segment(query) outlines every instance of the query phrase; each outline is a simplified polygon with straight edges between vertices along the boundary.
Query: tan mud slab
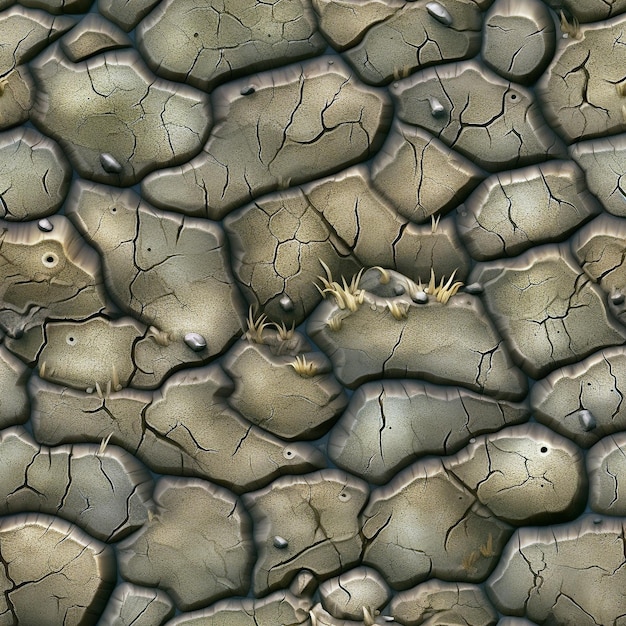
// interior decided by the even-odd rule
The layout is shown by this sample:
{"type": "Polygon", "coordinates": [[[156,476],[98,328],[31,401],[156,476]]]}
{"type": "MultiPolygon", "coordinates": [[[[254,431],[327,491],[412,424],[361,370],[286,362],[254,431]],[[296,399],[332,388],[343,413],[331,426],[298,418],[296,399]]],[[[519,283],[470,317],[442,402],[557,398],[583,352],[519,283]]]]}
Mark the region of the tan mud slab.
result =
{"type": "Polygon", "coordinates": [[[626,401],[626,0],[0,0],[0,626],[623,626],[626,622],[626,401]]]}

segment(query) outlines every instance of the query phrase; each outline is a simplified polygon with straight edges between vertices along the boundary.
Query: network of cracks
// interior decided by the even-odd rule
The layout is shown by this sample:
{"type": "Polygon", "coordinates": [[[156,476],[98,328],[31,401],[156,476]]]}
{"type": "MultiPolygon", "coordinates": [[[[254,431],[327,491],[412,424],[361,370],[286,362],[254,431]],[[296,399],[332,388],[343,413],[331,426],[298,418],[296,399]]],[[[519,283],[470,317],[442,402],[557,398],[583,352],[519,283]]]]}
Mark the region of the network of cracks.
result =
{"type": "Polygon", "coordinates": [[[209,626],[626,625],[626,182],[626,0],[96,0],[0,0],[0,626],[209,626]]]}

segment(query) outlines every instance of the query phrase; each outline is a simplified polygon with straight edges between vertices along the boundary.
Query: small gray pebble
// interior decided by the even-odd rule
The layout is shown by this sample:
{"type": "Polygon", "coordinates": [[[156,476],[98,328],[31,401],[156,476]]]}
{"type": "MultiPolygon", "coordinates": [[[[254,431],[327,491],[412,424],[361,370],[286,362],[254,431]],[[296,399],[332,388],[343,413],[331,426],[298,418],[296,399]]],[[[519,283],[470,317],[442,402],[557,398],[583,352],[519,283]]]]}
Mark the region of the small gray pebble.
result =
{"type": "Polygon", "coordinates": [[[596,427],[597,423],[595,417],[588,409],[583,409],[578,412],[578,415],[583,429],[587,432],[592,430],[596,427]]]}
{"type": "Polygon", "coordinates": [[[53,224],[47,219],[45,218],[38,221],[38,227],[41,231],[45,232],[49,232],[53,230],[53,224]]]}
{"type": "Polygon", "coordinates": [[[273,540],[273,544],[276,548],[281,549],[287,548],[288,546],[288,541],[282,537],[278,536],[275,536],[273,540]]]}
{"type": "Polygon", "coordinates": [[[448,11],[438,2],[429,2],[426,6],[427,11],[431,16],[444,25],[449,26],[452,24],[452,18],[448,11]]]}
{"type": "Polygon", "coordinates": [[[464,290],[466,293],[473,294],[479,294],[483,292],[483,287],[480,283],[476,282],[469,285],[465,286],[464,290]]]}
{"type": "Polygon", "coordinates": [[[205,349],[207,345],[205,338],[201,335],[197,333],[191,333],[185,334],[184,340],[187,346],[193,350],[199,352],[205,349]]]}
{"type": "Polygon", "coordinates": [[[294,304],[290,297],[286,295],[283,295],[280,300],[279,302],[281,307],[284,311],[289,312],[294,310],[294,304]]]}
{"type": "Polygon", "coordinates": [[[121,172],[123,168],[119,162],[110,154],[106,153],[102,153],[100,156],[100,162],[104,170],[108,173],[113,173],[117,174],[121,172]]]}
{"type": "Polygon", "coordinates": [[[433,117],[438,117],[442,116],[445,112],[445,108],[437,98],[433,97],[429,97],[428,99],[431,109],[431,113],[433,117]]]}

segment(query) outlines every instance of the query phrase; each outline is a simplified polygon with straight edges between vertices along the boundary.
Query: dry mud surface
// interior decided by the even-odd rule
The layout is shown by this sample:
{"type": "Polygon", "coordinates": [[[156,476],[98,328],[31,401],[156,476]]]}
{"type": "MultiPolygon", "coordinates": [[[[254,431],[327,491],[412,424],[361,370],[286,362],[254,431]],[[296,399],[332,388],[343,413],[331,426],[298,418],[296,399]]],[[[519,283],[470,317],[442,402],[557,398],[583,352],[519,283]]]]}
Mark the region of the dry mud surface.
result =
{"type": "Polygon", "coordinates": [[[419,626],[626,626],[626,0],[0,0],[0,626],[419,626]]]}

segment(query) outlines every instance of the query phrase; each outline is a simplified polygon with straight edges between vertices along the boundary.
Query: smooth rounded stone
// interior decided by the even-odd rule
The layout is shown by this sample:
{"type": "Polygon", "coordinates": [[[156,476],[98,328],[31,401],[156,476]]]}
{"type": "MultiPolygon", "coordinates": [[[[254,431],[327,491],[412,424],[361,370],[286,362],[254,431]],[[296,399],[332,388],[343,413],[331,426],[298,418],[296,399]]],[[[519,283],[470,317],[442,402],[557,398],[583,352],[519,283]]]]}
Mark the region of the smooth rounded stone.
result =
{"type": "Polygon", "coordinates": [[[443,460],[445,468],[475,494],[479,501],[499,518],[513,525],[526,525],[569,520],[582,511],[587,497],[587,479],[585,471],[585,461],[581,451],[576,445],[540,424],[531,423],[504,428],[496,433],[484,434],[454,456],[443,460]]]}
{"type": "Polygon", "coordinates": [[[29,128],[22,127],[0,134],[0,187],[3,191],[0,202],[0,217],[9,221],[32,220],[54,213],[62,204],[68,191],[71,177],[71,169],[60,148],[54,141],[29,128]]]}
{"type": "Polygon", "coordinates": [[[366,159],[379,148],[393,112],[390,101],[385,93],[362,85],[339,59],[322,57],[312,61],[260,74],[227,84],[211,93],[216,121],[213,130],[200,155],[182,166],[157,172],[145,179],[142,184],[142,196],[159,207],[176,207],[178,211],[219,220],[233,209],[263,193],[312,180],[366,159]],[[252,81],[257,86],[253,95],[241,96],[241,89],[252,81]]]}
{"type": "Polygon", "coordinates": [[[486,170],[497,171],[519,167],[552,158],[565,158],[565,151],[561,142],[546,123],[531,92],[518,85],[512,85],[473,60],[427,69],[391,85],[390,90],[397,103],[397,115],[401,121],[421,127],[486,170]],[[446,115],[433,116],[429,98],[435,98],[445,107],[446,115]]]}
{"type": "Polygon", "coordinates": [[[578,413],[579,420],[585,432],[591,431],[597,427],[597,421],[595,417],[589,410],[585,409],[581,409],[578,413]]]}
{"type": "Polygon", "coordinates": [[[26,390],[26,383],[30,373],[29,369],[18,359],[7,350],[4,346],[0,345],[0,428],[23,423],[29,419],[30,413],[29,399],[26,390]]]}
{"type": "Polygon", "coordinates": [[[532,83],[543,72],[553,56],[556,44],[556,34],[554,22],[551,13],[544,3],[539,0],[526,0],[522,3],[511,0],[497,0],[486,14],[483,27],[482,58],[486,65],[506,79],[519,83],[532,83]]]}
{"type": "Polygon", "coordinates": [[[8,129],[14,126],[28,122],[35,98],[36,87],[27,65],[19,65],[3,77],[0,81],[0,130],[8,129]]]}
{"type": "Polygon", "coordinates": [[[50,232],[52,231],[54,227],[52,223],[46,218],[45,218],[38,220],[37,227],[43,232],[50,232]]]}
{"type": "Polygon", "coordinates": [[[603,437],[626,429],[626,403],[624,403],[623,391],[626,387],[626,348],[619,346],[602,350],[577,363],[557,369],[542,380],[537,381],[531,389],[530,400],[535,418],[556,432],[566,436],[582,447],[589,448],[603,437]],[[584,419],[592,419],[592,423],[587,426],[584,419]],[[586,413],[590,414],[592,418],[585,418],[586,413]]]}
{"type": "Polygon", "coordinates": [[[287,295],[286,294],[280,298],[279,303],[281,308],[287,313],[293,311],[295,307],[293,300],[287,295]]]}
{"type": "Polygon", "coordinates": [[[317,276],[325,273],[318,259],[323,259],[335,275],[353,276],[360,269],[358,261],[351,252],[348,244],[337,233],[337,227],[329,228],[329,217],[325,219],[299,188],[246,206],[229,215],[224,223],[228,235],[233,258],[233,270],[247,298],[256,310],[261,310],[271,319],[299,325],[310,314],[321,298],[316,288],[317,276]],[[286,295],[293,302],[293,310],[285,311],[279,303],[286,295]],[[259,237],[260,232],[270,234],[265,237],[259,237]]]}
{"type": "Polygon", "coordinates": [[[330,358],[336,378],[351,389],[373,378],[418,377],[430,382],[465,386],[472,390],[502,399],[518,400],[523,398],[527,389],[527,380],[520,370],[514,365],[495,328],[485,313],[478,297],[465,294],[457,294],[445,304],[438,302],[432,296],[426,304],[415,304],[408,295],[387,300],[374,296],[366,291],[363,304],[353,313],[339,309],[333,298],[321,303],[307,321],[307,332],[313,340],[330,358]],[[399,302],[406,308],[407,318],[399,320],[392,317],[387,302],[399,302]],[[328,322],[338,316],[342,320],[339,330],[332,330],[328,322]],[[363,351],[363,337],[368,337],[368,351],[363,351]]]}
{"type": "Polygon", "coordinates": [[[624,485],[626,481],[626,433],[622,432],[604,438],[592,447],[588,452],[586,460],[589,479],[589,507],[600,514],[626,516],[626,499],[624,495],[624,485]]]}
{"type": "Polygon", "coordinates": [[[61,46],[65,54],[70,61],[77,63],[97,54],[110,50],[129,47],[133,46],[131,38],[118,27],[96,13],[90,13],[81,20],[79,24],[63,37],[61,41],[61,46]]]}
{"type": "Polygon", "coordinates": [[[202,356],[206,358],[221,353],[240,331],[243,324],[245,304],[232,276],[224,232],[218,224],[153,209],[132,190],[117,190],[82,180],[72,187],[65,212],[83,234],[100,253],[108,292],[123,309],[159,331],[162,347],[167,349],[173,342],[172,351],[182,351],[182,361],[188,360],[183,356],[186,352],[191,359],[195,349],[182,345],[188,332],[202,335],[209,349],[202,356]]]}
{"type": "Polygon", "coordinates": [[[242,599],[228,599],[217,602],[208,608],[180,615],[167,622],[167,626],[272,626],[281,625],[296,626],[300,625],[309,626],[309,610],[312,604],[308,600],[299,598],[284,590],[280,590],[261,599],[246,598],[242,599]]]}
{"type": "Polygon", "coordinates": [[[31,66],[38,83],[37,97],[32,114],[33,121],[47,134],[56,139],[80,175],[91,180],[125,186],[135,184],[151,171],[186,161],[198,153],[207,137],[211,124],[211,111],[208,97],[193,88],[155,78],[134,49],[106,52],[76,65],[66,60],[57,43],[47,49],[31,66]],[[108,173],[99,159],[102,153],[110,154],[123,168],[120,173],[108,173]],[[71,105],[66,104],[71,93],[71,105]]]}
{"type": "Polygon", "coordinates": [[[216,85],[244,73],[268,69],[323,53],[328,44],[317,31],[315,14],[307,0],[276,0],[270,3],[258,3],[254,0],[165,0],[136,27],[137,46],[148,64],[157,74],[171,80],[186,82],[203,90],[210,90],[216,85]]]}
{"type": "Polygon", "coordinates": [[[625,299],[624,294],[619,291],[613,291],[610,295],[610,300],[612,303],[616,305],[623,304],[625,299]]]}
{"type": "Polygon", "coordinates": [[[221,598],[233,595],[246,595],[250,582],[249,572],[254,560],[250,518],[237,497],[226,489],[196,478],[161,477],[157,482],[153,498],[157,507],[155,515],[141,530],[118,544],[118,561],[121,574],[128,582],[165,589],[180,610],[189,610],[199,608],[221,598]]]}
{"type": "Polygon", "coordinates": [[[124,582],[116,587],[98,623],[101,626],[162,626],[169,618],[173,617],[175,610],[174,604],[166,593],[158,589],[146,588],[124,582]]]}
{"type": "Polygon", "coordinates": [[[113,446],[100,452],[97,445],[79,444],[48,448],[38,445],[24,428],[18,426],[0,431],[0,514],[5,515],[29,511],[57,515],[76,524],[92,536],[104,541],[117,541],[148,521],[153,480],[142,464],[127,452],[113,446]]]}
{"type": "Polygon", "coordinates": [[[349,406],[332,430],[328,442],[328,455],[336,465],[372,483],[381,484],[391,479],[395,473],[417,458],[428,454],[447,455],[452,454],[468,443],[471,438],[483,433],[498,430],[504,426],[525,421],[530,413],[526,404],[499,401],[456,387],[441,387],[417,381],[372,381],[363,385],[352,395],[349,406]]]}
{"type": "Polygon", "coordinates": [[[273,356],[270,347],[247,341],[241,341],[227,353],[221,365],[235,383],[235,389],[228,399],[229,404],[250,422],[284,439],[315,439],[326,433],[332,423],[341,413],[348,403],[347,395],[332,373],[331,365],[326,356],[315,351],[298,356],[315,366],[317,373],[309,377],[301,376],[292,365],[296,362],[293,356],[273,356]]]}
{"type": "Polygon", "coordinates": [[[327,611],[337,618],[359,620],[363,619],[363,607],[367,607],[371,610],[380,610],[386,605],[390,598],[390,591],[383,577],[375,570],[365,567],[359,567],[343,573],[338,577],[327,580],[320,585],[319,590],[322,604],[327,611]]]}
{"type": "Polygon", "coordinates": [[[125,31],[128,32],[135,28],[139,23],[159,2],[159,0],[98,0],[98,10],[107,19],[116,24],[125,31]]]}
{"type": "Polygon", "coordinates": [[[582,228],[572,238],[570,244],[573,252],[583,270],[603,291],[608,296],[607,301],[610,310],[622,324],[626,321],[626,306],[624,302],[624,293],[626,289],[626,265],[624,261],[626,254],[626,245],[623,240],[626,235],[626,219],[612,216],[604,213],[582,228]]]}
{"type": "Polygon", "coordinates": [[[95,388],[96,383],[102,390],[115,391],[118,385],[125,387],[132,385],[132,379],[136,369],[133,359],[133,345],[145,332],[137,321],[127,317],[113,320],[100,316],[95,316],[83,322],[50,322],[45,325],[45,334],[43,347],[38,356],[39,376],[53,382],[84,390],[89,387],[95,388]]]}
{"type": "Polygon", "coordinates": [[[558,367],[576,362],[603,347],[625,342],[626,330],[609,316],[600,287],[592,283],[573,258],[566,244],[549,244],[536,247],[512,260],[498,260],[476,265],[468,281],[477,281],[484,285],[483,302],[503,337],[516,363],[531,377],[537,379],[558,367]]]}
{"type": "Polygon", "coordinates": [[[480,51],[481,27],[481,11],[473,0],[457,0],[446,4],[416,2],[407,4],[381,23],[375,24],[367,31],[361,43],[345,52],[344,56],[351,64],[361,79],[370,84],[381,85],[404,76],[416,69],[471,57],[480,51]],[[439,4],[439,16],[434,15],[434,4],[439,4]],[[442,22],[452,21],[453,27],[442,22]]]}
{"type": "MultiPolygon", "coordinates": [[[[153,393],[153,401],[144,411],[145,425],[159,437],[175,446],[188,460],[180,460],[181,470],[187,465],[195,466],[200,474],[238,493],[262,487],[281,474],[296,474],[312,471],[325,465],[322,453],[311,445],[301,442],[288,444],[245,420],[226,404],[226,397],[232,389],[232,383],[217,365],[199,369],[184,370],[171,376],[162,387],[153,393]]],[[[159,458],[156,454],[151,465],[159,467],[159,458]]],[[[167,471],[166,465],[160,471],[167,471]]]]}
{"type": "Polygon", "coordinates": [[[368,29],[376,24],[388,19],[406,4],[401,0],[312,0],[312,5],[317,14],[320,31],[334,48],[339,51],[352,47],[361,41],[368,29]]]}
{"type": "Polygon", "coordinates": [[[0,327],[8,336],[4,343],[11,351],[19,352],[18,344],[28,344],[27,336],[23,341],[17,340],[30,330],[34,330],[40,341],[43,325],[47,319],[68,318],[79,321],[104,310],[106,300],[101,275],[99,258],[96,252],[83,241],[66,216],[56,215],[48,219],[54,228],[49,232],[40,231],[36,222],[23,223],[5,222],[1,224],[2,234],[0,264],[0,327]]]}
{"type": "Polygon", "coordinates": [[[626,123],[623,109],[625,101],[619,90],[624,78],[622,69],[626,60],[626,51],[614,45],[619,39],[626,23],[626,17],[622,16],[606,22],[581,26],[579,39],[570,38],[562,40],[550,65],[537,84],[537,93],[548,122],[568,144],[582,139],[615,134],[626,130],[626,123]]]}
{"type": "Polygon", "coordinates": [[[92,538],[74,525],[53,516],[32,513],[5,517],[0,521],[0,546],[3,568],[0,578],[0,616],[5,624],[18,624],[44,626],[56,626],[60,624],[94,626],[116,581],[115,554],[109,546],[92,538]]]}
{"type": "Polygon", "coordinates": [[[424,130],[395,122],[383,146],[372,162],[371,173],[373,185],[385,198],[389,200],[399,213],[409,220],[420,223],[430,220],[431,216],[444,214],[462,202],[467,196],[484,178],[484,172],[467,159],[450,149],[443,143],[424,130]]]}
{"type": "Polygon", "coordinates": [[[594,626],[598,624],[619,624],[626,610],[626,600],[622,592],[626,579],[624,567],[624,525],[622,520],[604,519],[600,525],[594,525],[589,515],[568,524],[541,528],[524,528],[517,530],[509,542],[496,569],[487,581],[487,590],[492,601],[500,612],[511,615],[524,615],[537,624],[574,624],[582,626],[594,626]]]}
{"type": "Polygon", "coordinates": [[[100,163],[103,169],[108,173],[114,173],[118,174],[122,172],[123,168],[121,164],[111,155],[107,153],[102,153],[100,156],[100,163]]]}
{"type": "Polygon", "coordinates": [[[388,584],[397,589],[404,589],[431,577],[446,580],[476,582],[484,579],[497,562],[501,550],[511,533],[510,527],[496,517],[476,499],[474,495],[446,470],[440,458],[431,458],[414,464],[396,475],[387,485],[373,490],[367,505],[361,516],[361,528],[366,544],[362,562],[377,569],[384,577],[388,584]]]}
{"type": "Polygon", "coordinates": [[[446,26],[451,26],[453,22],[452,16],[442,4],[438,2],[428,2],[426,5],[427,12],[438,21],[446,26]]]}
{"type": "Polygon", "coordinates": [[[467,583],[447,582],[436,580],[431,580],[395,595],[390,604],[389,611],[395,619],[406,626],[416,626],[420,624],[438,624],[482,626],[495,626],[499,616],[489,601],[485,592],[480,586],[467,583]]]}
{"type": "Polygon", "coordinates": [[[253,574],[253,590],[256,595],[287,585],[302,568],[309,570],[319,577],[326,577],[359,563],[363,542],[359,529],[358,515],[368,498],[369,491],[366,483],[339,470],[329,469],[302,476],[287,476],[279,478],[262,490],[244,495],[242,499],[253,520],[255,529],[254,538],[258,555],[253,574]],[[272,539],[277,535],[284,537],[290,545],[285,549],[274,547],[272,539]]]}
{"type": "Polygon", "coordinates": [[[577,143],[570,150],[571,158],[575,160],[584,172],[589,190],[595,194],[606,211],[617,216],[626,217],[626,177],[624,173],[626,166],[626,133],[614,137],[610,137],[577,143]]]}
{"type": "Polygon", "coordinates": [[[198,333],[191,332],[186,334],[184,338],[185,343],[193,350],[196,352],[200,352],[207,348],[207,344],[206,340],[203,336],[198,333]]]}
{"type": "Polygon", "coordinates": [[[479,186],[458,210],[457,223],[460,235],[473,258],[482,261],[508,256],[515,256],[536,245],[564,239],[583,223],[602,211],[601,206],[587,189],[583,172],[572,161],[559,161],[530,166],[519,170],[492,175],[479,186]]]}
{"type": "Polygon", "coordinates": [[[464,289],[465,292],[474,295],[478,295],[482,294],[484,290],[483,286],[479,283],[475,282],[465,286],[464,289]]]}
{"type": "Polygon", "coordinates": [[[536,622],[532,622],[524,618],[508,617],[503,617],[497,622],[497,626],[538,626],[534,623],[536,622]]]}

